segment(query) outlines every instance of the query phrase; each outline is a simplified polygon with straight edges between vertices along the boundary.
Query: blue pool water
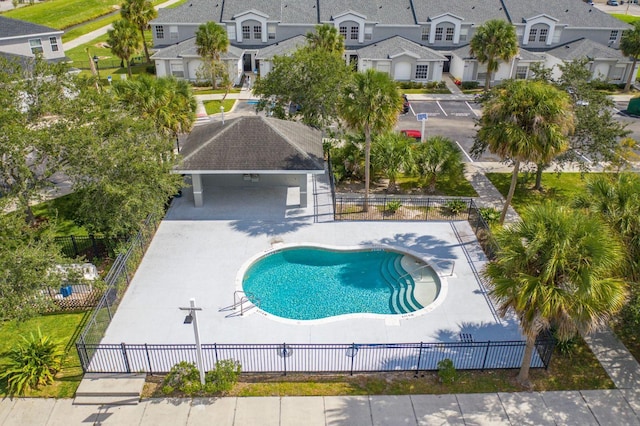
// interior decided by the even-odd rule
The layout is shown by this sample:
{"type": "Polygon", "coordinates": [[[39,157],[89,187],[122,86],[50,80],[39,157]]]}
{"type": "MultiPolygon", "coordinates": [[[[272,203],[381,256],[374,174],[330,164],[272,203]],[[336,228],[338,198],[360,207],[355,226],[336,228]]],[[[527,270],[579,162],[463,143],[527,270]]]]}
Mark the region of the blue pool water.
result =
{"type": "Polygon", "coordinates": [[[414,311],[422,308],[413,295],[414,284],[413,280],[402,267],[400,261],[406,255],[390,251],[334,251],[316,248],[301,247],[285,249],[268,255],[255,262],[244,274],[243,289],[252,302],[268,313],[285,318],[303,320],[310,320],[355,313],[400,314],[414,311]]]}

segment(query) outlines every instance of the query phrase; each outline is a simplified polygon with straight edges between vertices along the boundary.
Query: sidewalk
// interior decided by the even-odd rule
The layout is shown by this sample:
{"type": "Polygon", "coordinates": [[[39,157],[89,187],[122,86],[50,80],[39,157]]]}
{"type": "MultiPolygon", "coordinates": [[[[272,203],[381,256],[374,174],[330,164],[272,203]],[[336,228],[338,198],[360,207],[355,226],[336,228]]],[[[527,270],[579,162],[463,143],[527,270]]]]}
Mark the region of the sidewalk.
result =
{"type": "Polygon", "coordinates": [[[600,390],[588,391],[426,395],[326,397],[266,397],[170,399],[148,399],[135,406],[74,406],[71,399],[7,399],[0,401],[0,426],[25,425],[76,425],[85,424],[140,425],[297,426],[302,424],[306,426],[425,425],[447,424],[464,425],[640,425],[640,419],[636,413],[640,407],[640,393],[635,390],[600,390]]]}

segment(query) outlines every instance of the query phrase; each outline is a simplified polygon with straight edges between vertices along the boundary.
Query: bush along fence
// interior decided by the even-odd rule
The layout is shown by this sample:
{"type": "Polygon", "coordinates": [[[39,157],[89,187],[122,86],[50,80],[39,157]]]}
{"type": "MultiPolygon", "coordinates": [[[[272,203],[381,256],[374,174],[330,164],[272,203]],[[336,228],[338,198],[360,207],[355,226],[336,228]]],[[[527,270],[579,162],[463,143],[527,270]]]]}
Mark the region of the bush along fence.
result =
{"type": "Polygon", "coordinates": [[[115,238],[97,237],[93,235],[85,236],[75,236],[67,236],[55,237],[55,241],[60,247],[64,256],[71,258],[83,257],[89,261],[98,258],[114,257],[118,245],[126,241],[115,238]]]}
{"type": "Polygon", "coordinates": [[[91,358],[93,354],[88,347],[95,346],[99,343],[111,321],[143,255],[151,240],[160,221],[152,217],[148,217],[139,232],[128,240],[122,253],[117,256],[109,271],[104,279],[105,287],[104,292],[76,342],[80,358],[85,357],[91,358]]]}
{"type": "MultiPolygon", "coordinates": [[[[457,370],[511,369],[520,367],[525,346],[523,341],[478,342],[461,341],[439,343],[367,344],[202,344],[204,371],[213,370],[217,361],[228,359],[240,362],[243,372],[250,373],[341,373],[411,371],[435,371],[440,360],[451,359],[457,370]]],[[[196,344],[92,344],[84,343],[81,337],[76,344],[84,372],[113,373],[146,372],[151,374],[167,372],[180,361],[196,362],[196,344]]],[[[547,368],[550,362],[555,342],[551,336],[546,335],[538,339],[531,363],[531,368],[547,368]]]]}

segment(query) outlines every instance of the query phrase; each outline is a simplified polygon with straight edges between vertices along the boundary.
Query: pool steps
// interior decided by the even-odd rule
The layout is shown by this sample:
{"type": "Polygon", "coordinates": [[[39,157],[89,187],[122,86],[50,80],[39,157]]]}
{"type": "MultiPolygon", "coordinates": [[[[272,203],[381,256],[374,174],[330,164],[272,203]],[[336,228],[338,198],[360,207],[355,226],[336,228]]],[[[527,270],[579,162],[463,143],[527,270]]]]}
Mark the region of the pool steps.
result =
{"type": "Polygon", "coordinates": [[[422,305],[418,303],[413,294],[415,284],[412,277],[406,274],[406,271],[402,268],[401,263],[402,256],[385,259],[381,267],[381,271],[382,275],[392,292],[389,301],[390,310],[396,314],[403,314],[422,309],[422,305]]]}

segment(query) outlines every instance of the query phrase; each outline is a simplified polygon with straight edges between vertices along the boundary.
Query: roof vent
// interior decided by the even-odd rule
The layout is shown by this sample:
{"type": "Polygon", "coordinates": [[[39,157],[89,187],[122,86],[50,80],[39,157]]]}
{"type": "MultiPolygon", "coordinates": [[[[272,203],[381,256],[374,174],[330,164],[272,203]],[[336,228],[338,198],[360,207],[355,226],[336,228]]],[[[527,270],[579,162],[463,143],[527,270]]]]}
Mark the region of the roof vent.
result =
{"type": "Polygon", "coordinates": [[[569,9],[566,9],[565,12],[569,12],[569,9]]]}
{"type": "Polygon", "coordinates": [[[472,8],[472,10],[475,9],[475,6],[472,6],[471,10],[472,8]]]}
{"type": "Polygon", "coordinates": [[[379,9],[382,9],[382,6],[379,6],[379,9]]]}

